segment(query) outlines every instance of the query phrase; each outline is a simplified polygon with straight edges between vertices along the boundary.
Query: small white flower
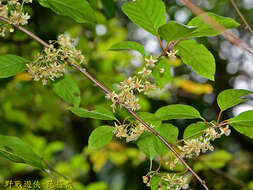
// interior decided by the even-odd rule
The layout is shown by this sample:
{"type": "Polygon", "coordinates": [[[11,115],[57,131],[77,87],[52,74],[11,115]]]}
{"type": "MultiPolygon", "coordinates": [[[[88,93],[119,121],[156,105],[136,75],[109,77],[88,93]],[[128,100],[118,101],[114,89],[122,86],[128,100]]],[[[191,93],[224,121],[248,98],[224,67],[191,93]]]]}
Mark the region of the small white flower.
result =
{"type": "Polygon", "coordinates": [[[140,74],[144,76],[144,77],[149,75],[153,72],[151,71],[153,70],[147,69],[145,66],[142,71],[138,72],[138,74],[140,74]]]}
{"type": "Polygon", "coordinates": [[[159,71],[161,74],[164,73],[165,69],[163,68],[159,68],[159,71]]]}
{"type": "Polygon", "coordinates": [[[231,132],[230,128],[229,130],[229,125],[228,125],[224,128],[220,128],[221,132],[221,135],[224,134],[227,136],[229,136],[231,132]]]}
{"type": "Polygon", "coordinates": [[[8,16],[8,7],[9,6],[5,5],[1,7],[0,8],[0,16],[7,18],[8,16]]]}
{"type": "Polygon", "coordinates": [[[149,59],[145,58],[146,64],[146,66],[150,67],[154,67],[156,62],[159,60],[153,59],[152,55],[149,59]]]}
{"type": "Polygon", "coordinates": [[[32,0],[24,0],[24,3],[32,3],[32,0]]]}
{"type": "Polygon", "coordinates": [[[27,14],[29,13],[22,13],[20,17],[19,23],[22,25],[24,25],[28,24],[28,20],[30,19],[30,15],[27,14]]]}
{"type": "Polygon", "coordinates": [[[118,97],[116,93],[114,91],[108,94],[106,94],[105,98],[107,99],[111,99],[112,100],[118,97]]]}
{"type": "Polygon", "coordinates": [[[176,55],[178,52],[179,51],[174,49],[168,52],[167,51],[167,55],[169,56],[169,58],[173,60],[176,59],[176,55]]]}

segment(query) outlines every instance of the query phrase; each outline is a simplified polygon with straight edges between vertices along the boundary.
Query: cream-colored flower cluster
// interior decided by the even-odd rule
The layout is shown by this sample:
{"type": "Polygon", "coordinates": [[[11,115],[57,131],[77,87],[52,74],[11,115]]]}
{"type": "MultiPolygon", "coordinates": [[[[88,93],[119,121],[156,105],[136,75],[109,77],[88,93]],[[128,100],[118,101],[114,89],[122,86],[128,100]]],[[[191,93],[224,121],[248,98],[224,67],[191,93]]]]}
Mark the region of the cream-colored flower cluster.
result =
{"type": "Polygon", "coordinates": [[[59,36],[58,41],[57,41],[53,43],[50,41],[50,47],[46,48],[41,52],[36,55],[34,60],[31,64],[27,64],[28,70],[32,78],[36,81],[42,81],[43,85],[47,84],[49,80],[53,81],[56,79],[61,77],[65,71],[65,68],[67,64],[66,58],[71,59],[80,63],[84,62],[84,57],[81,52],[81,51],[75,49],[73,42],[74,40],[69,37],[69,36],[64,34],[59,36]],[[56,45],[59,45],[59,48],[55,48],[56,45]]]}
{"type": "Polygon", "coordinates": [[[132,122],[128,124],[119,124],[115,123],[114,132],[115,136],[119,138],[126,138],[126,142],[134,141],[137,140],[142,133],[147,130],[145,126],[138,122],[132,122]]]}
{"type": "MultiPolygon", "coordinates": [[[[189,185],[186,179],[182,176],[181,176],[174,174],[168,174],[163,176],[162,175],[162,180],[165,182],[167,182],[167,189],[179,190],[184,189],[188,189],[189,187],[189,185]]],[[[161,190],[162,190],[162,188],[158,189],[161,190]]]]}
{"type": "MultiPolygon", "coordinates": [[[[28,20],[30,19],[30,15],[28,13],[24,13],[23,11],[23,7],[25,3],[32,3],[32,0],[21,0],[23,1],[15,0],[0,0],[0,16],[6,18],[10,20],[11,24],[20,25],[24,25],[28,24],[28,20]]],[[[13,32],[14,30],[14,29],[11,25],[7,24],[1,24],[0,27],[0,35],[4,37],[7,31],[13,32]]]]}
{"type": "Polygon", "coordinates": [[[163,174],[158,174],[158,173],[154,171],[150,171],[146,176],[143,176],[143,183],[147,184],[145,185],[149,187],[150,187],[150,182],[153,177],[157,175],[159,175],[160,179],[158,183],[158,185],[157,189],[160,190],[176,190],[187,189],[189,188],[188,179],[188,178],[181,175],[173,174],[167,174],[169,173],[163,174]]]}
{"type": "Polygon", "coordinates": [[[150,90],[155,89],[155,85],[150,82],[148,77],[149,77],[152,72],[151,68],[155,66],[155,64],[158,60],[152,58],[152,56],[151,55],[150,59],[145,59],[146,63],[142,70],[136,75],[135,76],[126,78],[123,82],[120,83],[119,88],[119,93],[117,94],[114,92],[111,93],[106,95],[106,98],[111,100],[112,102],[112,107],[114,111],[117,103],[121,105],[125,105],[134,111],[138,110],[140,109],[139,100],[136,96],[135,94],[138,93],[142,93],[147,94],[150,90]]]}
{"type": "MultiPolygon", "coordinates": [[[[210,127],[203,131],[202,136],[195,138],[194,137],[187,139],[183,140],[183,146],[177,145],[178,150],[180,150],[180,156],[183,158],[188,158],[190,159],[195,158],[199,156],[201,152],[204,153],[209,150],[213,151],[214,147],[211,145],[211,141],[213,141],[218,138],[219,138],[223,135],[229,136],[231,132],[228,125],[225,127],[218,127],[214,125],[213,127],[210,127]]],[[[167,174],[162,177],[162,182],[169,182],[168,190],[169,189],[178,190],[183,189],[187,189],[189,186],[185,177],[172,174],[167,174]]],[[[176,157],[174,158],[170,157],[169,161],[166,161],[165,164],[169,166],[170,170],[173,170],[176,165],[180,162],[178,158],[176,157]]]]}
{"type": "Polygon", "coordinates": [[[231,131],[229,128],[228,124],[226,127],[211,127],[205,130],[202,136],[195,138],[184,140],[184,145],[182,146],[178,146],[178,147],[181,152],[181,156],[184,158],[193,158],[199,156],[201,152],[204,153],[209,150],[213,151],[214,149],[215,148],[211,145],[211,141],[213,141],[218,138],[219,138],[223,135],[229,136],[231,131]]]}

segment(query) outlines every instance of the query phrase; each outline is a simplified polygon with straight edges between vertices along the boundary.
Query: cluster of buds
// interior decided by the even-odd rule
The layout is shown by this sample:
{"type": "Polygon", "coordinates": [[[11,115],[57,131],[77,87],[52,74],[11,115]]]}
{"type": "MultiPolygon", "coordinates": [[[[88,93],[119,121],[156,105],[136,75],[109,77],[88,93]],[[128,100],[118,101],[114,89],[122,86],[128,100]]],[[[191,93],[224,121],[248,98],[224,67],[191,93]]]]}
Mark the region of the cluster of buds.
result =
{"type": "MultiPolygon", "coordinates": [[[[24,25],[28,24],[28,20],[30,19],[30,15],[27,13],[23,13],[23,7],[25,3],[32,3],[32,0],[22,0],[21,2],[18,0],[0,0],[0,16],[6,18],[10,20],[11,24],[18,25],[24,25]]],[[[0,35],[4,37],[7,31],[13,32],[14,30],[15,29],[11,26],[7,24],[4,24],[0,25],[0,35]]]]}
{"type": "Polygon", "coordinates": [[[199,156],[202,151],[204,153],[209,150],[213,151],[214,149],[214,147],[212,146],[210,141],[214,141],[215,139],[219,138],[223,135],[229,136],[231,131],[229,128],[228,124],[226,127],[215,127],[217,128],[211,127],[209,128],[204,131],[203,135],[197,138],[190,139],[184,140],[184,145],[182,146],[178,146],[178,147],[181,152],[181,156],[185,158],[193,158],[199,156]]]}
{"type": "Polygon", "coordinates": [[[146,129],[141,123],[137,122],[132,122],[128,124],[119,124],[115,123],[114,132],[115,136],[119,138],[126,138],[126,142],[134,141],[138,139],[143,132],[147,130],[146,129]]]}
{"type": "Polygon", "coordinates": [[[62,74],[65,72],[65,68],[67,64],[66,60],[67,58],[76,60],[77,61],[82,62],[84,61],[84,57],[78,49],[77,51],[71,43],[71,48],[69,42],[73,40],[71,39],[67,40],[63,42],[63,38],[67,38],[69,37],[64,37],[64,35],[60,35],[59,40],[54,43],[53,45],[51,41],[50,40],[50,45],[49,47],[44,49],[42,52],[37,54],[33,62],[29,64],[27,64],[28,70],[32,78],[36,81],[42,81],[43,85],[47,84],[49,80],[53,81],[57,78],[59,78],[64,75],[62,74]],[[55,48],[55,44],[59,44],[59,48],[55,48]]]}
{"type": "Polygon", "coordinates": [[[147,187],[150,187],[150,181],[152,177],[156,174],[157,174],[157,171],[149,171],[146,175],[142,177],[143,183],[146,184],[147,187]]]}

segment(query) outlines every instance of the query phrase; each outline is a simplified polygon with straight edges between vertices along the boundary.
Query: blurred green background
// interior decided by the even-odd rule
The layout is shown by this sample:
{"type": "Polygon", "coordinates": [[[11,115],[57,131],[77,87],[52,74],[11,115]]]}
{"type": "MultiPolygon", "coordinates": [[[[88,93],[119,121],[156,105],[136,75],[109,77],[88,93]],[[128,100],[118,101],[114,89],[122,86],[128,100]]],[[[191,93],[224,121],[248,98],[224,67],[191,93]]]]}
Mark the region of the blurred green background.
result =
{"type": "MultiPolygon", "coordinates": [[[[149,171],[149,162],[133,143],[125,143],[117,138],[105,148],[97,151],[90,151],[86,149],[89,135],[94,128],[104,124],[109,125],[113,123],[76,117],[65,109],[69,106],[53,93],[52,85],[44,86],[40,83],[31,81],[27,73],[23,73],[14,77],[0,80],[0,134],[19,137],[31,147],[57,170],[73,180],[76,189],[95,190],[136,190],[147,189],[142,182],[142,176],[149,171]]],[[[51,10],[41,7],[36,1],[31,5],[24,8],[33,16],[27,28],[46,41],[56,39],[58,35],[66,32],[79,41],[78,47],[86,57],[87,62],[85,66],[90,73],[112,90],[126,77],[134,73],[143,62],[142,58],[139,54],[132,52],[113,52],[108,50],[113,44],[126,40],[134,40],[141,43],[149,54],[159,55],[161,51],[159,44],[153,36],[131,23],[121,10],[121,6],[125,1],[121,0],[113,1],[113,5],[106,0],[90,0],[90,4],[96,11],[98,23],[94,28],[76,23],[71,19],[54,14],[51,10]]],[[[170,63],[175,80],[162,91],[156,91],[153,96],[140,96],[142,111],[154,112],[157,108],[169,104],[180,103],[195,106],[208,121],[216,119],[219,110],[216,101],[216,96],[220,91],[230,88],[239,88],[253,90],[253,76],[252,57],[220,36],[209,38],[199,38],[199,42],[204,44],[213,54],[216,60],[216,69],[215,82],[211,82],[198,76],[178,60],[170,63]]],[[[216,140],[214,144],[216,152],[202,156],[197,160],[190,162],[193,166],[206,181],[209,187],[216,190],[222,189],[235,190],[253,186],[253,141],[233,130],[231,136],[216,140]],[[203,161],[208,165],[201,165],[203,161]]],[[[37,181],[47,184],[52,179],[64,180],[54,175],[45,173],[24,164],[14,164],[0,157],[0,189],[5,189],[4,185],[6,180],[37,181]]],[[[43,48],[40,45],[19,31],[0,39],[0,54],[16,54],[30,59],[43,48]]],[[[239,28],[231,31],[250,46],[253,47],[253,37],[244,27],[240,19],[228,0],[197,0],[196,3],[205,10],[224,16],[232,17],[242,24],[239,28]]],[[[104,99],[104,93],[79,73],[70,68],[68,72],[78,84],[81,90],[81,106],[90,109],[97,105],[111,104],[104,99]]],[[[170,0],[165,0],[167,8],[167,19],[185,23],[195,16],[178,1],[170,0]]],[[[235,1],[249,23],[253,27],[253,0],[235,1]]],[[[253,101],[251,100],[224,113],[223,119],[227,119],[243,111],[253,108],[253,101]]],[[[179,127],[181,137],[183,130],[194,120],[176,120],[172,123],[179,127]]],[[[190,189],[203,189],[197,180],[193,179],[190,189]]],[[[122,119],[127,115],[124,111],[117,112],[118,117],[122,119]]]]}

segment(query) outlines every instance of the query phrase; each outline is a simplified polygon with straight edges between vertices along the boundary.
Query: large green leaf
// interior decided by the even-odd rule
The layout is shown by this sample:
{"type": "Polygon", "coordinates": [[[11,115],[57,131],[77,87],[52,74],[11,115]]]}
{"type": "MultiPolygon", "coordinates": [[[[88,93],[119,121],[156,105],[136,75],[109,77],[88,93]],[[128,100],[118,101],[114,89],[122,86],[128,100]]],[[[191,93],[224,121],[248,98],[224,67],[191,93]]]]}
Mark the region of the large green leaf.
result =
{"type": "Polygon", "coordinates": [[[113,127],[109,126],[100,126],[92,131],[91,135],[89,136],[88,145],[88,149],[92,150],[99,149],[103,147],[109,143],[113,137],[113,127]]]}
{"type": "Polygon", "coordinates": [[[162,38],[168,42],[170,42],[186,36],[191,33],[197,29],[197,27],[188,26],[178,23],[175,21],[169,21],[169,22],[159,28],[159,33],[162,38]]]}
{"type": "Polygon", "coordinates": [[[196,42],[192,40],[184,40],[179,42],[176,46],[176,48],[178,51],[177,55],[179,55],[182,59],[185,64],[191,67],[194,71],[200,75],[200,76],[205,77],[211,80],[214,80],[215,68],[215,60],[211,52],[203,45],[196,42]]]}
{"type": "MultiPolygon", "coordinates": [[[[211,21],[210,22],[213,20],[224,27],[226,29],[230,29],[238,27],[240,24],[238,23],[234,20],[232,18],[220,16],[210,12],[206,13],[205,13],[198,15],[200,16],[195,17],[190,21],[189,21],[187,25],[190,26],[194,26],[198,27],[197,29],[187,36],[188,37],[194,37],[211,36],[215,36],[220,34],[223,32],[225,32],[225,30],[221,32],[216,30],[202,19],[203,17],[211,21]]],[[[217,24],[213,22],[214,26],[217,24]]]]}
{"type": "Polygon", "coordinates": [[[159,108],[156,112],[155,115],[159,118],[163,120],[178,119],[190,119],[201,118],[201,116],[199,112],[193,107],[187,105],[175,104],[174,105],[170,105],[159,108]]]}
{"type": "Polygon", "coordinates": [[[156,126],[160,126],[162,124],[161,119],[156,117],[155,114],[147,112],[137,112],[137,115],[146,122],[150,125],[154,126],[152,127],[156,126]]]}
{"type": "Polygon", "coordinates": [[[129,50],[135,50],[142,54],[144,57],[146,54],[145,50],[143,46],[137,42],[131,41],[124,41],[126,42],[121,42],[114,45],[109,49],[114,51],[129,50]]]}
{"type": "Polygon", "coordinates": [[[239,99],[243,96],[248,95],[253,93],[252,91],[245,90],[241,89],[227,89],[229,90],[225,90],[220,93],[217,98],[217,102],[221,110],[222,111],[223,111],[234,106],[243,102],[247,101],[247,99],[239,99]]]}
{"type": "Polygon", "coordinates": [[[107,109],[102,106],[95,106],[95,110],[91,111],[88,110],[83,108],[76,107],[72,107],[68,108],[71,112],[80,117],[90,118],[104,120],[115,120],[115,118],[113,114],[110,110],[107,109]]]}
{"type": "Polygon", "coordinates": [[[106,14],[109,18],[113,18],[115,15],[115,5],[114,0],[102,0],[102,2],[103,8],[106,14]]]}
{"type": "Polygon", "coordinates": [[[17,137],[7,136],[0,135],[0,156],[10,160],[10,161],[18,163],[23,163],[39,168],[43,170],[47,168],[39,156],[35,153],[33,151],[30,147],[17,137]]]}
{"type": "Polygon", "coordinates": [[[156,155],[157,154],[155,150],[153,140],[155,137],[154,135],[148,132],[144,132],[139,138],[137,142],[137,145],[141,151],[145,153],[150,159],[153,159],[156,155]]]}
{"type": "Polygon", "coordinates": [[[172,78],[171,75],[170,67],[168,63],[163,59],[161,59],[157,64],[152,73],[152,74],[156,81],[158,85],[161,89],[168,83],[170,82],[172,78]],[[162,72],[161,73],[161,68],[164,71],[162,72]]]}
{"type": "Polygon", "coordinates": [[[253,110],[248,111],[244,112],[233,118],[229,119],[229,124],[237,131],[251,138],[253,138],[253,110]]]}
{"type": "Polygon", "coordinates": [[[21,72],[22,72],[27,69],[26,65],[29,61],[21,57],[15,55],[11,55],[10,54],[6,55],[1,55],[0,58],[0,78],[5,78],[13,76],[21,72]]]}
{"type": "Polygon", "coordinates": [[[165,6],[162,0],[136,0],[135,2],[131,2],[125,3],[122,7],[123,12],[129,17],[132,22],[154,35],[158,35],[158,28],[164,24],[165,24],[166,19],[165,12],[166,14],[165,6]]]}
{"type": "Polygon", "coordinates": [[[166,188],[163,183],[166,181],[162,179],[162,175],[160,174],[155,174],[157,175],[153,175],[150,181],[150,186],[151,190],[158,190],[158,187],[162,188],[166,188]]]}
{"type": "MultiPolygon", "coordinates": [[[[156,131],[170,143],[172,143],[176,141],[178,137],[178,128],[174,126],[171,124],[164,124],[162,125],[154,128],[156,131]]],[[[155,137],[153,142],[154,144],[155,151],[162,156],[166,154],[169,150],[168,148],[159,138],[155,137]]]]}
{"type": "Polygon", "coordinates": [[[38,0],[41,5],[45,7],[49,8],[59,15],[67,16],[73,19],[77,22],[82,23],[95,23],[96,21],[95,14],[93,10],[89,4],[86,0],[38,0]]]}
{"type": "Polygon", "coordinates": [[[203,122],[199,122],[191,124],[184,130],[184,132],[183,138],[186,138],[196,134],[199,134],[193,137],[197,137],[201,136],[201,133],[200,132],[208,128],[206,124],[203,122]]]}
{"type": "Polygon", "coordinates": [[[67,102],[77,107],[80,105],[81,98],[80,97],[80,92],[79,88],[76,83],[72,78],[67,75],[63,75],[65,76],[55,82],[54,84],[53,82],[53,89],[55,93],[67,102]]]}

